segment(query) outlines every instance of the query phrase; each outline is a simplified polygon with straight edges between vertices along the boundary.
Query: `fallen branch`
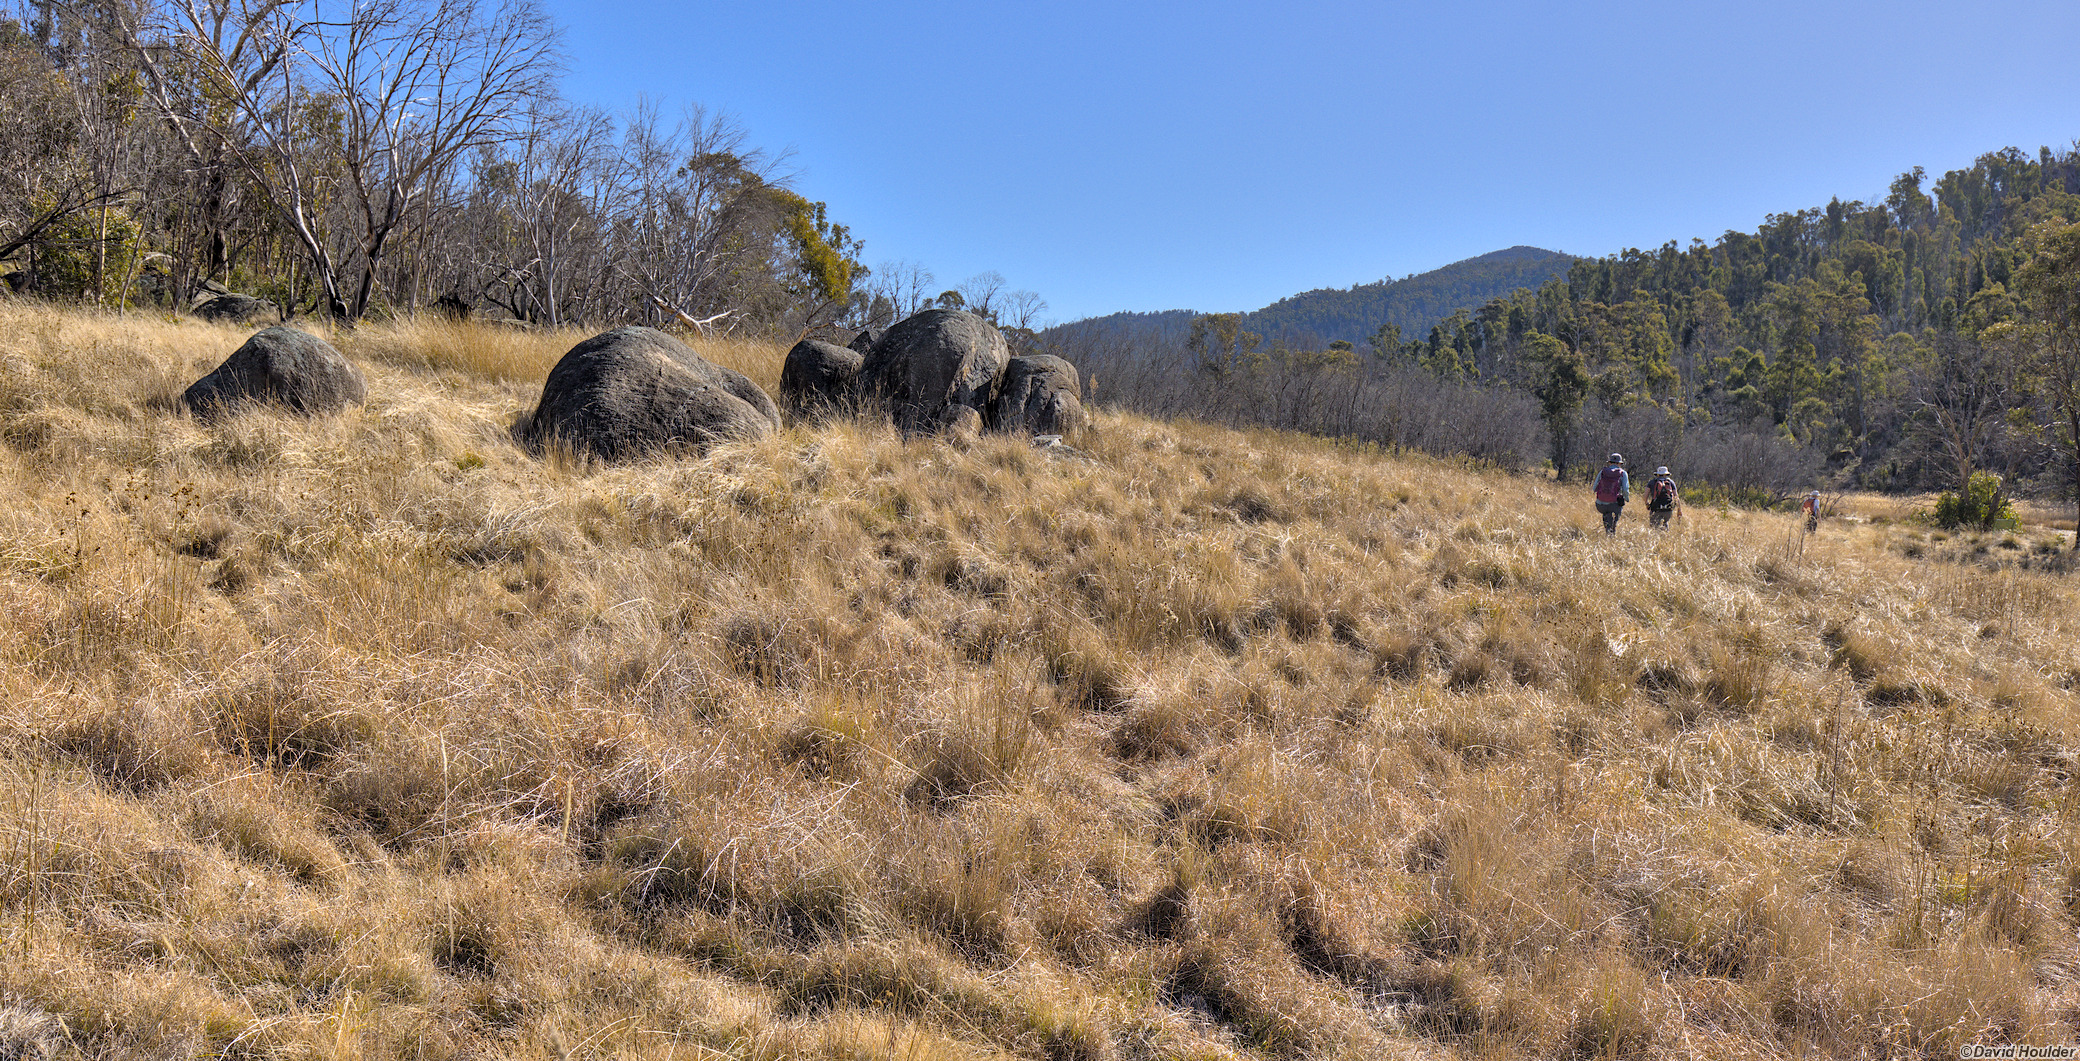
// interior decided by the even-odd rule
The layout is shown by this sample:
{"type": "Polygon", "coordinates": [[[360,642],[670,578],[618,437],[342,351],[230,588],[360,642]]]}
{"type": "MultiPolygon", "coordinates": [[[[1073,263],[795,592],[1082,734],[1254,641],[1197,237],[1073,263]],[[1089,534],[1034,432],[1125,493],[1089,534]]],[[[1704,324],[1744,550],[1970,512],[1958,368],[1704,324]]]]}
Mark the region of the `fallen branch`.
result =
{"type": "Polygon", "coordinates": [[[667,302],[653,293],[646,293],[648,298],[660,309],[670,313],[680,324],[692,328],[705,337],[713,337],[713,325],[735,315],[735,310],[725,310],[706,318],[695,318],[681,309],[667,302]]]}

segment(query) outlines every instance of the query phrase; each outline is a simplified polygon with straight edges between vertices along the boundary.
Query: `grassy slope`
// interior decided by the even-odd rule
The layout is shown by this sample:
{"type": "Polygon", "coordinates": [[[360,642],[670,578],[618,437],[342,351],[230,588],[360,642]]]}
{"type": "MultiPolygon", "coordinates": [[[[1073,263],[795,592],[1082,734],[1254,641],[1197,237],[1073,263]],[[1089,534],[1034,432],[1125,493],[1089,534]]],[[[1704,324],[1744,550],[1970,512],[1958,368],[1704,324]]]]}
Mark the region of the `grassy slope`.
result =
{"type": "MultiPolygon", "coordinates": [[[[2036,555],[1878,521],[1834,524],[1803,545],[1785,517],[1698,511],[1661,539],[1638,526],[1606,542],[1579,490],[1290,438],[1101,416],[1076,459],[993,438],[963,449],[856,424],[798,429],[700,461],[602,469],[523,456],[505,431],[571,336],[372,327],[341,342],[370,372],[367,409],[311,424],[256,413],[207,429],[162,409],[243,337],[225,328],[0,306],[0,849],[0,1037],[33,1035],[55,1013],[87,1056],[974,1058],[1806,1055],[2072,1039],[2076,1017],[2076,604],[2070,579],[1987,563],[2036,555]]],[[[771,386],[774,350],[712,350],[771,386]]]]}

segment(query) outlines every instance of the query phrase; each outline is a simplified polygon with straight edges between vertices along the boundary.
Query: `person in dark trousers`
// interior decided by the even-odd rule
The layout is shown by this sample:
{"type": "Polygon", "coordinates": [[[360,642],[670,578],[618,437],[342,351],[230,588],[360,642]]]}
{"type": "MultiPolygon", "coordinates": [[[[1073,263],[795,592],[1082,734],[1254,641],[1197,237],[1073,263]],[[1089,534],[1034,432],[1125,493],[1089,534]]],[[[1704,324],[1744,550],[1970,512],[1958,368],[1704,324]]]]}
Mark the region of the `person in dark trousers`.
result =
{"type": "Polygon", "coordinates": [[[1666,465],[1656,468],[1656,474],[1647,487],[1648,499],[1647,504],[1651,528],[1658,530],[1666,530],[1679,501],[1678,491],[1666,465]]]}
{"type": "Polygon", "coordinates": [[[1596,510],[1602,514],[1606,535],[1614,535],[1623,506],[1629,498],[1629,477],[1624,467],[1624,459],[1620,453],[1611,453],[1607,465],[1598,477],[1595,490],[1596,510]]]}

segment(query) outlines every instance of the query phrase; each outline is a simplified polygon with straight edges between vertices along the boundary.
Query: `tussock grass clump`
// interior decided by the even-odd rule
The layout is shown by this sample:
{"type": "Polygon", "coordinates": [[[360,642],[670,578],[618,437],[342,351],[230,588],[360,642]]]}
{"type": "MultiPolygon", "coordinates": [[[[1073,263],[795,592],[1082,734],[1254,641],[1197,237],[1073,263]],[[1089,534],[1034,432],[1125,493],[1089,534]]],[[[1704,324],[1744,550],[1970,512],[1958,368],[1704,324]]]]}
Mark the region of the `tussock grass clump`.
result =
{"type": "MultiPolygon", "coordinates": [[[[245,337],[228,327],[0,305],[0,754],[0,1049],[71,1057],[1198,1058],[1921,1056],[2074,1037],[2080,886],[2071,782],[2080,753],[2074,586],[2033,548],[1916,531],[1882,500],[1806,539],[1788,516],[1730,510],[1604,538],[1578,489],[1317,439],[1098,413],[1071,457],[1005,438],[910,440],[866,417],[795,427],[703,457],[609,465],[512,443],[550,365],[583,336],[434,321],[373,324],[332,338],[369,373],[368,406],[311,422],[259,410],[204,426],[169,400],[245,337]]],[[[771,387],[782,351],[752,342],[695,347],[771,387]]]]}
{"type": "Polygon", "coordinates": [[[21,1061],[54,1061],[69,1044],[63,1022],[49,1014],[30,1008],[13,1005],[0,1006],[0,1056],[21,1061]]]}

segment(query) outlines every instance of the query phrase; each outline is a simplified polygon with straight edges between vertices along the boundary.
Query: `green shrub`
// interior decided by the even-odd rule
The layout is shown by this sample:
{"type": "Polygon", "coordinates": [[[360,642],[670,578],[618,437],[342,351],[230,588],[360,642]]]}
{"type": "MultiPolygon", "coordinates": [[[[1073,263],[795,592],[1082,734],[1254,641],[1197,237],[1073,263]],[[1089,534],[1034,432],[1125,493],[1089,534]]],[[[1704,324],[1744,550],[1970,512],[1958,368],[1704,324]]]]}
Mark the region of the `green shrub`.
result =
{"type": "Polygon", "coordinates": [[[1947,492],[1938,497],[1932,516],[1935,525],[1951,529],[1963,527],[1990,529],[1996,519],[2014,519],[2013,507],[2003,492],[2001,477],[1990,472],[1979,472],[1971,475],[1963,495],[1947,492]]]}
{"type": "MultiPolygon", "coordinates": [[[[105,231],[101,226],[99,210],[86,210],[66,215],[46,228],[32,244],[32,268],[39,291],[47,295],[92,301],[105,298],[112,302],[134,269],[142,266],[141,226],[123,207],[113,206],[107,211],[105,231]],[[102,271],[96,288],[97,247],[106,246],[106,252],[99,262],[102,271]]],[[[37,199],[37,209],[51,209],[56,203],[47,196],[37,199]]]]}

